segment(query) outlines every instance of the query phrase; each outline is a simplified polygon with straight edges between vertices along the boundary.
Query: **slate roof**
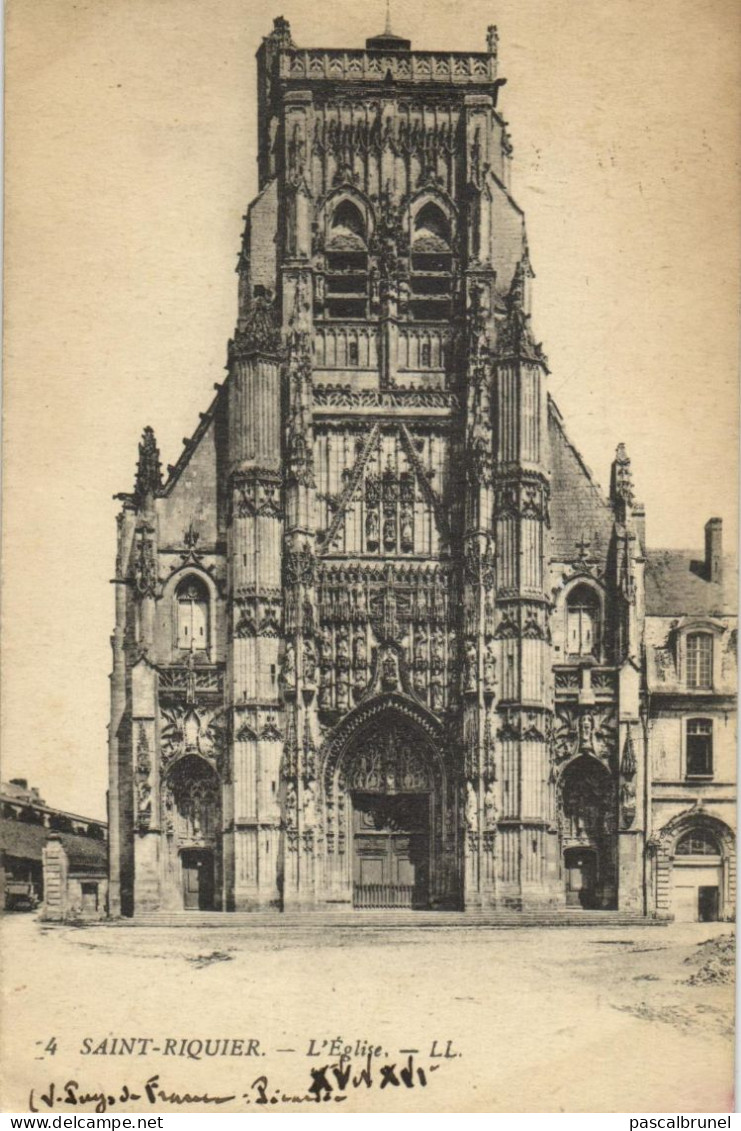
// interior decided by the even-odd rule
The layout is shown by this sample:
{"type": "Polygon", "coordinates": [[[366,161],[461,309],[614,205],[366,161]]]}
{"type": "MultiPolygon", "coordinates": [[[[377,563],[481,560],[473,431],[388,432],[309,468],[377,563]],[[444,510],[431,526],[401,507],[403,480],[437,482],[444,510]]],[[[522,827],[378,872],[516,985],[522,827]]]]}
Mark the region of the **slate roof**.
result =
{"type": "Polygon", "coordinates": [[[704,560],[695,550],[649,549],[646,553],[645,587],[647,615],[680,617],[685,616],[737,615],[737,568],[730,556],[724,559],[723,580],[721,584],[709,581],[704,560]]]}
{"type": "MultiPolygon", "coordinates": [[[[4,854],[18,858],[41,861],[43,847],[47,840],[50,830],[40,825],[17,820],[2,818],[0,822],[0,848],[4,854]]],[[[69,858],[71,871],[96,871],[105,872],[107,868],[107,843],[103,841],[67,833],[54,833],[60,838],[69,858]]]]}
{"type": "Polygon", "coordinates": [[[589,542],[589,555],[604,565],[611,539],[613,519],[612,510],[575,447],[567,437],[560,414],[555,404],[549,398],[549,432],[551,451],[551,557],[556,561],[571,561],[577,556],[577,543],[583,539],[589,542]]]}

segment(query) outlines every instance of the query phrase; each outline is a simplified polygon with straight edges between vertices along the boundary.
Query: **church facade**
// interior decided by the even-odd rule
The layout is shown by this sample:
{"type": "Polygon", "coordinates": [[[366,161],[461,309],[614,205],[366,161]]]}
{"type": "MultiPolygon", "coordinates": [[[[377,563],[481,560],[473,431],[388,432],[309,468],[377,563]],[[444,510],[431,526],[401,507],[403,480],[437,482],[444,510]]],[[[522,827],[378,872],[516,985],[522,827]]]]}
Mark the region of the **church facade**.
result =
{"type": "Polygon", "coordinates": [[[300,49],[281,17],[258,50],[259,192],[249,209],[239,264],[239,309],[226,378],[164,479],[153,430],[143,432],[134,491],[120,496],[109,742],[110,914],[183,910],[586,908],[711,918],[731,916],[735,894],[734,803],[735,598],[723,569],[719,520],[708,523],[706,558],[647,549],[643,508],[635,500],[629,456],[618,444],[606,497],[587,470],[548,391],[548,363],[530,327],[531,268],[523,213],[508,189],[512,145],[499,106],[496,28],[480,53],[420,52],[388,31],[357,50],[300,49]]]}

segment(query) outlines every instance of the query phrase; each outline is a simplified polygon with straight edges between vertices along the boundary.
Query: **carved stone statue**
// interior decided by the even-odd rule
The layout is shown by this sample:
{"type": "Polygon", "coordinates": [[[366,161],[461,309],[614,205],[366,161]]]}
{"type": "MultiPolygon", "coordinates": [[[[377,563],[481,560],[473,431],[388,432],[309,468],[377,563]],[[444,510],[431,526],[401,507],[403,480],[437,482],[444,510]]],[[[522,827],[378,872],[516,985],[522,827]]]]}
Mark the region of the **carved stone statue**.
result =
{"type": "Polygon", "coordinates": [[[430,684],[430,705],[433,711],[440,711],[443,707],[443,687],[440,678],[433,675],[430,684]]]}
{"type": "Polygon", "coordinates": [[[367,600],[365,587],[362,580],[357,580],[353,588],[353,598],[355,615],[363,620],[367,614],[367,600]]]}
{"type": "Polygon", "coordinates": [[[400,527],[401,545],[403,550],[408,551],[414,549],[414,535],[412,511],[410,507],[404,507],[401,512],[400,519],[400,527]]]}
{"type": "Polygon", "coordinates": [[[492,830],[496,827],[498,816],[496,803],[495,786],[492,780],[487,785],[484,797],[484,823],[487,830],[492,830]]]}
{"type": "Polygon", "coordinates": [[[315,827],[317,820],[317,802],[314,784],[309,781],[304,788],[303,795],[303,815],[305,827],[311,828],[315,827]]]}
{"type": "Polygon", "coordinates": [[[485,651],[483,663],[484,675],[484,686],[487,691],[494,691],[496,679],[495,672],[496,662],[491,645],[488,645],[485,651]]]}
{"type": "Polygon", "coordinates": [[[468,780],[466,787],[466,825],[469,830],[474,831],[478,829],[478,799],[477,792],[472,782],[468,780]]]}
{"type": "Polygon", "coordinates": [[[353,653],[354,663],[356,668],[365,668],[367,661],[367,647],[365,633],[359,629],[354,636],[353,649],[353,653]]]}
{"type": "Polygon", "coordinates": [[[341,710],[346,710],[349,706],[349,676],[347,670],[342,669],[337,672],[336,701],[336,706],[341,710]]]}
{"type": "Polygon", "coordinates": [[[464,681],[464,689],[467,691],[475,691],[477,684],[477,663],[478,657],[475,643],[470,639],[465,646],[464,681]]]}
{"type": "Polygon", "coordinates": [[[320,662],[323,669],[330,667],[332,662],[332,633],[328,626],[324,626],[319,633],[319,644],[320,662]]]}
{"type": "Polygon", "coordinates": [[[368,548],[373,549],[377,548],[379,539],[379,516],[377,510],[372,509],[367,512],[366,519],[366,541],[368,548]]]}
{"type": "Polygon", "coordinates": [[[347,629],[342,629],[337,637],[336,645],[337,665],[339,670],[346,669],[349,665],[350,658],[348,634],[347,629]]]}
{"type": "Polygon", "coordinates": [[[303,646],[303,671],[304,681],[308,684],[314,685],[316,679],[316,670],[317,664],[316,651],[313,642],[310,638],[305,638],[303,646]]]}
{"type": "Polygon", "coordinates": [[[288,689],[293,689],[296,685],[296,665],[295,646],[290,640],[286,645],[283,663],[283,680],[284,686],[288,689]]]}
{"type": "Polygon", "coordinates": [[[387,514],[384,519],[383,529],[384,543],[387,548],[393,548],[396,543],[396,524],[395,515],[387,514]]]}
{"type": "Polygon", "coordinates": [[[585,713],[579,717],[578,727],[579,739],[579,749],[581,753],[595,754],[594,741],[594,721],[593,716],[589,713],[585,713]]]}

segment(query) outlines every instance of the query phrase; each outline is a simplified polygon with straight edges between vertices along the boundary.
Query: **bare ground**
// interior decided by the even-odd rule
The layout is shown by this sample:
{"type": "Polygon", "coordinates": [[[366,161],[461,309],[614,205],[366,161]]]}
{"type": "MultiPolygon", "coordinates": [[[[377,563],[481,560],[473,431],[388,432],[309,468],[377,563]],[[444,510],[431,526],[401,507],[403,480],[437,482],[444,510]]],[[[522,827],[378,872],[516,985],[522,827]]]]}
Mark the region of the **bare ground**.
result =
{"type": "MultiPolygon", "coordinates": [[[[90,1091],[109,1089],[117,1097],[124,1082],[139,1088],[155,1073],[169,1093],[236,1095],[219,1110],[246,1110],[260,1095],[254,1081],[265,1074],[268,1094],[281,1100],[271,1110],[313,1110],[283,1102],[282,1095],[306,1095],[312,1067],[336,1063],[328,1043],[340,1036],[344,1045],[364,1040],[382,1048],[371,1089],[346,1087],[347,1100],[322,1104],[322,1111],[728,1111],[732,1109],[733,1035],[733,938],[727,924],[690,924],[658,928],[361,930],[185,928],[46,927],[30,916],[14,915],[4,920],[5,1065],[4,1110],[26,1111],[32,1087],[38,1096],[53,1080],[59,1088],[71,1075],[90,1091]],[[261,1057],[161,1055],[167,1040],[233,1038],[259,1040],[261,1057]],[[381,1064],[407,1065],[412,1054],[413,1084],[379,1086],[381,1064]],[[113,1036],[152,1038],[145,1055],[109,1055],[113,1036]],[[83,1056],[85,1037],[101,1054],[83,1056]],[[307,1057],[312,1038],[322,1056],[307,1057]],[[437,1058],[451,1040],[452,1056],[437,1058]]],[[[167,1111],[142,1099],[126,1110],[167,1111]]],[[[353,1072],[366,1062],[355,1056],[353,1072]]]]}

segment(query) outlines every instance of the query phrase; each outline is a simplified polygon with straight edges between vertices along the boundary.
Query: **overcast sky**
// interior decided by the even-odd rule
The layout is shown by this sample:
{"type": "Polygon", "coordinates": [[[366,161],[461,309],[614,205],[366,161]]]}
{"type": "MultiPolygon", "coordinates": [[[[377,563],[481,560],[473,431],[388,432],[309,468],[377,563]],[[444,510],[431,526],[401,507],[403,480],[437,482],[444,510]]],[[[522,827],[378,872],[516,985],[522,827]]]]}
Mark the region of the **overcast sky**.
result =
{"type": "MultiPolygon", "coordinates": [[[[298,45],[359,46],[385,24],[384,0],[286,0],[273,9],[245,0],[9,0],[7,11],[7,126],[5,448],[4,777],[26,776],[52,804],[94,816],[105,813],[106,735],[116,508],[111,495],[131,488],[141,428],[153,424],[165,464],[175,460],[221,379],[236,308],[236,259],[245,208],[256,189],[255,50],[279,13],[289,19],[298,45]]],[[[646,502],[650,545],[700,548],[706,518],[722,515],[729,547],[736,532],[739,78],[738,6],[726,0],[465,0],[394,0],[393,28],[420,49],[484,50],[487,24],[499,25],[501,74],[509,80],[499,99],[515,144],[512,190],[526,213],[535,278],[533,326],[551,361],[550,385],[571,436],[602,485],[619,440],[632,455],[637,495],[646,502]]]]}

